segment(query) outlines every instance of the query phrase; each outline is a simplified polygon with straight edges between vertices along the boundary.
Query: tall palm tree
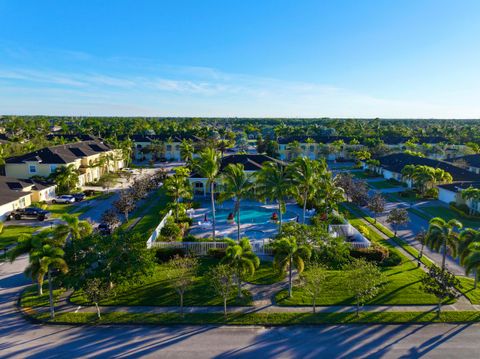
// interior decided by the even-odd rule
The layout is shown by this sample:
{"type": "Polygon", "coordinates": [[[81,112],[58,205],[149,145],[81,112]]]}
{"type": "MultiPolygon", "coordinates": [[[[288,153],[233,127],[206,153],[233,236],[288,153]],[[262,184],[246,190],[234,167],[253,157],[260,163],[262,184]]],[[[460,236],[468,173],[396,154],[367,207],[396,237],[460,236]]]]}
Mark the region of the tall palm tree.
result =
{"type": "Polygon", "coordinates": [[[207,183],[210,187],[211,204],[212,212],[212,237],[214,241],[216,237],[215,196],[215,185],[220,173],[220,158],[218,152],[214,149],[209,147],[200,153],[200,157],[198,159],[195,164],[195,169],[202,177],[207,179],[207,183]]]}
{"type": "Polygon", "coordinates": [[[302,217],[302,223],[305,224],[307,202],[313,198],[318,187],[318,183],[322,174],[326,171],[326,165],[325,161],[318,161],[312,160],[306,157],[298,157],[288,168],[292,181],[293,189],[294,194],[301,203],[303,208],[302,217]]]}
{"type": "Polygon", "coordinates": [[[257,172],[256,193],[257,197],[261,200],[268,200],[277,201],[279,213],[279,232],[281,232],[282,226],[282,214],[285,210],[287,197],[292,193],[292,182],[286,167],[282,164],[278,162],[268,162],[263,164],[263,166],[261,170],[257,172]]]}
{"type": "Polygon", "coordinates": [[[181,159],[185,161],[189,165],[193,159],[194,149],[194,147],[191,141],[186,139],[182,139],[180,146],[180,153],[181,159]]]}
{"type": "MultiPolygon", "coordinates": [[[[460,192],[463,199],[469,201],[467,200],[476,201],[480,201],[480,188],[475,188],[471,186],[470,187],[460,192]]],[[[470,214],[473,214],[474,209],[473,208],[473,204],[470,208],[470,214]]]]}
{"type": "MultiPolygon", "coordinates": [[[[475,230],[473,229],[467,228],[460,233],[458,247],[459,258],[462,265],[467,266],[467,259],[474,250],[473,244],[477,245],[480,244],[480,231],[475,230]]],[[[474,283],[474,287],[476,290],[478,279],[477,266],[471,266],[472,269],[473,267],[475,279],[474,283]]]]}
{"type": "Polygon", "coordinates": [[[243,164],[229,164],[225,169],[222,177],[223,179],[223,187],[221,197],[221,201],[228,199],[233,198],[235,203],[234,206],[234,214],[236,214],[237,220],[237,241],[240,241],[240,208],[241,200],[250,197],[253,186],[250,176],[245,173],[243,164]]]}
{"type": "Polygon", "coordinates": [[[402,176],[404,180],[406,180],[413,181],[415,169],[416,166],[412,164],[408,164],[410,165],[405,165],[401,171],[402,176]]]}
{"type": "Polygon", "coordinates": [[[61,166],[57,168],[51,175],[53,180],[58,187],[58,191],[62,193],[63,192],[68,192],[76,188],[79,182],[79,175],[77,169],[71,164],[67,166],[61,166]]]}
{"type": "Polygon", "coordinates": [[[38,282],[43,284],[43,279],[46,273],[47,274],[49,289],[50,315],[53,320],[54,316],[53,288],[52,277],[52,270],[57,269],[65,273],[68,271],[68,267],[63,257],[65,252],[60,248],[46,244],[41,247],[31,252],[30,256],[29,265],[26,270],[26,274],[32,277],[37,277],[38,282]]]}
{"type": "Polygon", "coordinates": [[[302,153],[303,152],[301,146],[299,142],[295,140],[289,144],[288,143],[289,158],[291,159],[295,159],[299,157],[302,153]]]}
{"type": "Polygon", "coordinates": [[[474,288],[477,288],[477,274],[479,270],[480,272],[480,243],[476,241],[473,242],[469,244],[468,255],[464,258],[463,263],[465,267],[466,274],[469,275],[472,271],[475,273],[475,277],[474,288]]]}
{"type": "Polygon", "coordinates": [[[84,220],[80,220],[77,216],[68,214],[64,214],[60,217],[65,223],[59,225],[55,227],[54,232],[54,236],[64,241],[70,238],[73,249],[74,254],[75,252],[75,243],[85,237],[92,233],[93,229],[89,222],[84,220]]]}
{"type": "Polygon", "coordinates": [[[463,227],[462,223],[454,219],[448,221],[448,222],[441,218],[435,217],[430,220],[427,235],[426,244],[435,251],[439,252],[441,251],[443,255],[442,262],[442,272],[445,268],[445,263],[447,252],[447,250],[450,250],[453,256],[456,258],[459,235],[455,231],[455,229],[460,229],[463,227]]]}
{"type": "Polygon", "coordinates": [[[337,181],[336,178],[332,178],[332,172],[324,172],[320,178],[318,186],[318,189],[315,194],[314,199],[317,205],[322,206],[325,210],[327,218],[332,211],[338,208],[338,204],[346,200],[345,190],[341,187],[337,185],[337,181]]]}
{"type": "Polygon", "coordinates": [[[293,268],[295,267],[299,274],[303,272],[306,260],[310,258],[312,253],[310,247],[303,245],[298,245],[296,238],[292,236],[277,239],[273,244],[275,254],[273,264],[275,269],[279,272],[284,272],[289,271],[289,297],[292,297],[292,280],[293,268]]]}
{"type": "Polygon", "coordinates": [[[164,186],[167,194],[175,200],[175,220],[178,220],[178,211],[180,200],[183,198],[187,199],[192,198],[192,189],[189,181],[187,177],[181,173],[177,173],[167,178],[164,183],[164,186]]]}
{"type": "Polygon", "coordinates": [[[253,252],[250,242],[247,238],[243,238],[236,242],[232,240],[227,240],[228,245],[225,253],[225,257],[222,259],[222,263],[230,265],[234,271],[238,289],[238,297],[242,296],[241,287],[243,278],[253,275],[260,264],[260,260],[253,252]]]}

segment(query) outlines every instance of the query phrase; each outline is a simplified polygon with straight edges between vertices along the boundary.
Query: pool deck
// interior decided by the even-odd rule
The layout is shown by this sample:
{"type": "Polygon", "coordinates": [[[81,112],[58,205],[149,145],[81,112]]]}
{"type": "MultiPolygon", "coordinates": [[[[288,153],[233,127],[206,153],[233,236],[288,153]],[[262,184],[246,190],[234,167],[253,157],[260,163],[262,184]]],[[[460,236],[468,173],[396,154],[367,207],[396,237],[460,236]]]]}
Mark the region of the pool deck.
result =
{"type": "MultiPolygon", "coordinates": [[[[193,221],[190,233],[191,234],[198,238],[207,238],[212,236],[212,227],[206,228],[198,225],[198,223],[203,221],[206,213],[210,221],[212,219],[211,212],[211,204],[209,201],[201,200],[202,207],[195,210],[191,216],[193,221]]],[[[270,222],[264,223],[245,223],[240,225],[240,237],[250,237],[244,233],[250,231],[259,231],[263,232],[263,235],[260,233],[249,239],[256,240],[270,238],[274,237],[278,232],[278,224],[270,222]]],[[[216,236],[221,237],[226,237],[236,239],[237,235],[237,223],[232,224],[218,223],[217,220],[216,229],[216,236]]],[[[241,202],[241,207],[249,207],[260,206],[267,209],[271,209],[274,212],[278,212],[278,204],[265,204],[255,201],[245,200],[241,202]]],[[[295,213],[301,220],[302,214],[302,209],[294,202],[289,202],[287,205],[287,211],[295,213]]],[[[231,199],[222,203],[216,203],[216,210],[233,208],[234,203],[231,199]]]]}

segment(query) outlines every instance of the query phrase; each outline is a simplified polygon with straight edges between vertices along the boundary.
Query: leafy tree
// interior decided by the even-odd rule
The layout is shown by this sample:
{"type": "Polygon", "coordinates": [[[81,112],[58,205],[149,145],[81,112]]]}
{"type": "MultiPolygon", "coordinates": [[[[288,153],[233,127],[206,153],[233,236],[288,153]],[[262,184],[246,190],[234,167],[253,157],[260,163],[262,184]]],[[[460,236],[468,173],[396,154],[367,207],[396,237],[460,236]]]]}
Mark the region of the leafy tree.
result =
{"type": "MultiPolygon", "coordinates": [[[[461,195],[464,200],[476,201],[480,201],[480,188],[475,188],[471,186],[470,187],[462,191],[461,190],[461,195]]],[[[473,204],[470,208],[469,213],[473,215],[474,211],[473,204]]]]}
{"type": "Polygon", "coordinates": [[[353,180],[353,176],[349,173],[340,173],[335,177],[335,181],[339,187],[343,188],[347,197],[347,200],[350,200],[355,184],[353,180]]]}
{"type": "Polygon", "coordinates": [[[198,262],[197,258],[193,257],[187,256],[182,257],[176,254],[173,259],[169,261],[167,266],[166,273],[167,277],[170,281],[173,287],[180,297],[180,305],[182,317],[184,313],[183,308],[184,299],[184,295],[187,289],[192,286],[195,280],[195,275],[198,269],[198,262]]]}
{"type": "Polygon", "coordinates": [[[380,193],[377,192],[372,196],[369,198],[367,207],[370,210],[374,213],[374,220],[376,224],[378,214],[379,214],[385,211],[385,207],[386,203],[384,196],[380,193]]]}
{"type": "Polygon", "coordinates": [[[443,253],[441,270],[445,270],[445,264],[447,252],[449,249],[455,258],[456,257],[458,244],[459,240],[459,236],[455,229],[460,229],[463,227],[462,223],[457,220],[453,219],[448,222],[438,216],[430,220],[427,236],[427,244],[432,250],[443,253]]]}
{"type": "Polygon", "coordinates": [[[355,300],[357,317],[359,314],[360,306],[363,306],[368,301],[376,297],[382,284],[385,280],[383,274],[377,266],[372,262],[368,262],[363,259],[357,259],[352,262],[346,273],[346,286],[353,295],[355,300]]]}
{"type": "Polygon", "coordinates": [[[386,221],[392,225],[394,229],[394,233],[396,237],[397,235],[398,226],[404,225],[408,223],[409,222],[409,218],[407,210],[403,208],[395,208],[390,211],[386,221]]]}
{"type": "Polygon", "coordinates": [[[79,181],[79,175],[77,170],[72,163],[71,165],[57,167],[51,175],[52,180],[54,181],[57,186],[57,191],[60,193],[66,193],[70,192],[75,189],[78,185],[79,181]]]}
{"type": "Polygon", "coordinates": [[[182,199],[189,199],[193,197],[192,190],[188,177],[181,172],[176,172],[175,174],[167,178],[164,183],[164,187],[166,191],[167,195],[173,198],[175,202],[175,218],[178,222],[178,211],[181,198],[182,199]]]}
{"type": "Polygon", "coordinates": [[[134,197],[131,192],[127,191],[122,191],[118,200],[116,200],[113,204],[117,210],[125,216],[125,221],[128,222],[129,214],[129,213],[135,209],[135,201],[134,197]]]}
{"type": "Polygon", "coordinates": [[[278,202],[279,220],[279,233],[282,229],[282,215],[286,208],[286,202],[287,198],[292,192],[292,183],[285,165],[275,162],[268,162],[263,165],[261,170],[257,172],[256,193],[259,199],[264,200],[274,200],[278,202]]]}
{"type": "Polygon", "coordinates": [[[421,265],[421,260],[423,257],[424,248],[426,244],[427,238],[427,233],[426,231],[422,229],[416,236],[415,239],[421,244],[421,248],[419,252],[417,260],[418,260],[418,267],[422,266],[421,265]]]}
{"type": "Polygon", "coordinates": [[[308,271],[303,272],[301,276],[303,283],[303,287],[312,300],[313,313],[316,313],[316,301],[319,296],[323,292],[327,273],[325,268],[320,265],[316,264],[309,265],[308,271]]]}
{"type": "Polygon", "coordinates": [[[250,242],[247,238],[243,238],[238,242],[231,240],[226,240],[228,245],[226,249],[225,256],[222,260],[222,263],[230,265],[233,270],[238,290],[238,297],[241,297],[242,293],[241,291],[242,281],[245,277],[249,277],[253,275],[260,264],[260,260],[253,252],[250,242]]]}
{"type": "Polygon", "coordinates": [[[298,201],[302,204],[303,211],[302,212],[302,223],[305,223],[307,202],[313,199],[319,182],[322,176],[326,171],[326,165],[325,161],[320,162],[304,157],[299,157],[288,167],[288,171],[290,171],[290,176],[292,180],[292,184],[293,192],[298,201]]]}
{"type": "Polygon", "coordinates": [[[212,237],[215,242],[216,235],[216,223],[215,200],[215,185],[220,173],[220,160],[218,152],[214,149],[210,148],[206,148],[205,150],[201,152],[199,157],[194,166],[195,169],[202,177],[207,179],[207,182],[210,187],[210,191],[212,214],[212,237]]]}
{"type": "Polygon", "coordinates": [[[447,270],[442,269],[434,265],[429,268],[429,270],[424,276],[421,281],[422,282],[423,290],[427,293],[432,294],[436,296],[438,300],[437,309],[437,316],[440,315],[442,303],[446,300],[455,298],[456,294],[455,288],[461,288],[460,283],[456,276],[447,270]]]}
{"type": "Polygon", "coordinates": [[[103,213],[101,217],[101,222],[106,224],[111,227],[114,227],[120,223],[120,221],[115,210],[111,208],[110,208],[103,213]]]}
{"type": "Polygon", "coordinates": [[[47,274],[49,289],[50,315],[53,320],[55,313],[54,313],[53,290],[52,270],[57,269],[65,273],[69,270],[67,264],[63,258],[64,252],[62,249],[46,244],[41,247],[34,249],[30,254],[29,265],[24,272],[29,276],[37,279],[39,286],[43,285],[43,279],[46,273],[47,274]]]}
{"type": "Polygon", "coordinates": [[[350,195],[352,202],[360,206],[361,206],[365,205],[368,201],[368,192],[369,190],[367,185],[365,181],[354,181],[353,184],[352,188],[350,190],[350,195]]]}
{"type": "Polygon", "coordinates": [[[227,301],[234,289],[234,283],[232,271],[230,266],[223,264],[219,264],[211,269],[208,276],[210,280],[210,283],[214,290],[217,295],[221,296],[223,300],[224,313],[225,319],[227,316],[227,301]]]}
{"type": "Polygon", "coordinates": [[[96,277],[97,278],[87,279],[82,289],[84,294],[89,301],[95,305],[97,312],[97,318],[101,320],[101,313],[99,303],[102,299],[108,296],[110,289],[107,282],[100,278],[96,277]]]}
{"type": "Polygon", "coordinates": [[[311,248],[307,245],[299,245],[296,238],[292,236],[281,238],[273,242],[274,253],[275,253],[273,264],[274,268],[279,272],[286,272],[288,269],[289,275],[289,297],[292,297],[292,290],[293,268],[295,267],[300,275],[303,271],[305,266],[305,261],[311,257],[311,248]]]}
{"type": "Polygon", "coordinates": [[[253,184],[250,176],[245,173],[243,164],[229,164],[225,169],[223,175],[223,183],[224,187],[220,196],[221,200],[233,198],[235,203],[234,208],[234,212],[237,218],[237,241],[240,241],[240,208],[241,200],[250,197],[253,188],[253,184]]]}

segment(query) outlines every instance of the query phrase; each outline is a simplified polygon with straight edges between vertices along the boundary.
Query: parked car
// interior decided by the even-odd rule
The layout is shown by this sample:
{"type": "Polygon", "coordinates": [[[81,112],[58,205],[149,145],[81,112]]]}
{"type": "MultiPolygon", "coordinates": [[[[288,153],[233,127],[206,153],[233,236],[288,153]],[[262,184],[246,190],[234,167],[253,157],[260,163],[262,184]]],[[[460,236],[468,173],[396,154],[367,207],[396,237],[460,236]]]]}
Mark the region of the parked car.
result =
{"type": "Polygon", "coordinates": [[[85,193],[79,192],[81,193],[75,193],[70,195],[73,196],[75,200],[75,202],[79,202],[85,199],[86,197],[85,193]]]}
{"type": "Polygon", "coordinates": [[[17,209],[8,214],[7,219],[8,220],[12,219],[13,218],[17,220],[26,219],[36,219],[40,221],[44,220],[50,216],[50,212],[47,211],[40,208],[34,207],[27,207],[29,208],[25,208],[17,209]]]}
{"type": "Polygon", "coordinates": [[[113,226],[106,223],[101,223],[97,228],[100,234],[105,235],[107,235],[112,234],[115,229],[116,227],[117,229],[118,225],[115,225],[113,226]]]}
{"type": "Polygon", "coordinates": [[[55,203],[66,204],[71,204],[75,202],[75,198],[71,195],[60,195],[62,196],[58,196],[52,200],[52,203],[57,204],[55,203]]]}

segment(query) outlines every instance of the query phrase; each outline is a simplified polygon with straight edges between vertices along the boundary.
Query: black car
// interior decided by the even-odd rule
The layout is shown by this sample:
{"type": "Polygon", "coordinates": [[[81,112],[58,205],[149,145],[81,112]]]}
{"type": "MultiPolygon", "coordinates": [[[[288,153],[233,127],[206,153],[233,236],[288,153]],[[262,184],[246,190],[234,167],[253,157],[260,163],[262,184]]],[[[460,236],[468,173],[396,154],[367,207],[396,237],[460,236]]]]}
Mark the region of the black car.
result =
{"type": "Polygon", "coordinates": [[[30,207],[26,208],[23,208],[14,210],[14,211],[9,214],[7,219],[9,219],[13,218],[17,220],[26,219],[36,219],[40,221],[44,220],[50,216],[50,212],[47,211],[40,208],[34,207],[30,207]]]}
{"type": "Polygon", "coordinates": [[[113,232],[113,228],[109,225],[105,223],[100,223],[102,224],[99,224],[98,228],[97,228],[100,234],[104,235],[108,235],[112,233],[113,232]]]}
{"type": "Polygon", "coordinates": [[[73,196],[75,200],[75,202],[79,202],[85,199],[86,197],[87,196],[83,193],[75,193],[70,195],[73,196]]]}

